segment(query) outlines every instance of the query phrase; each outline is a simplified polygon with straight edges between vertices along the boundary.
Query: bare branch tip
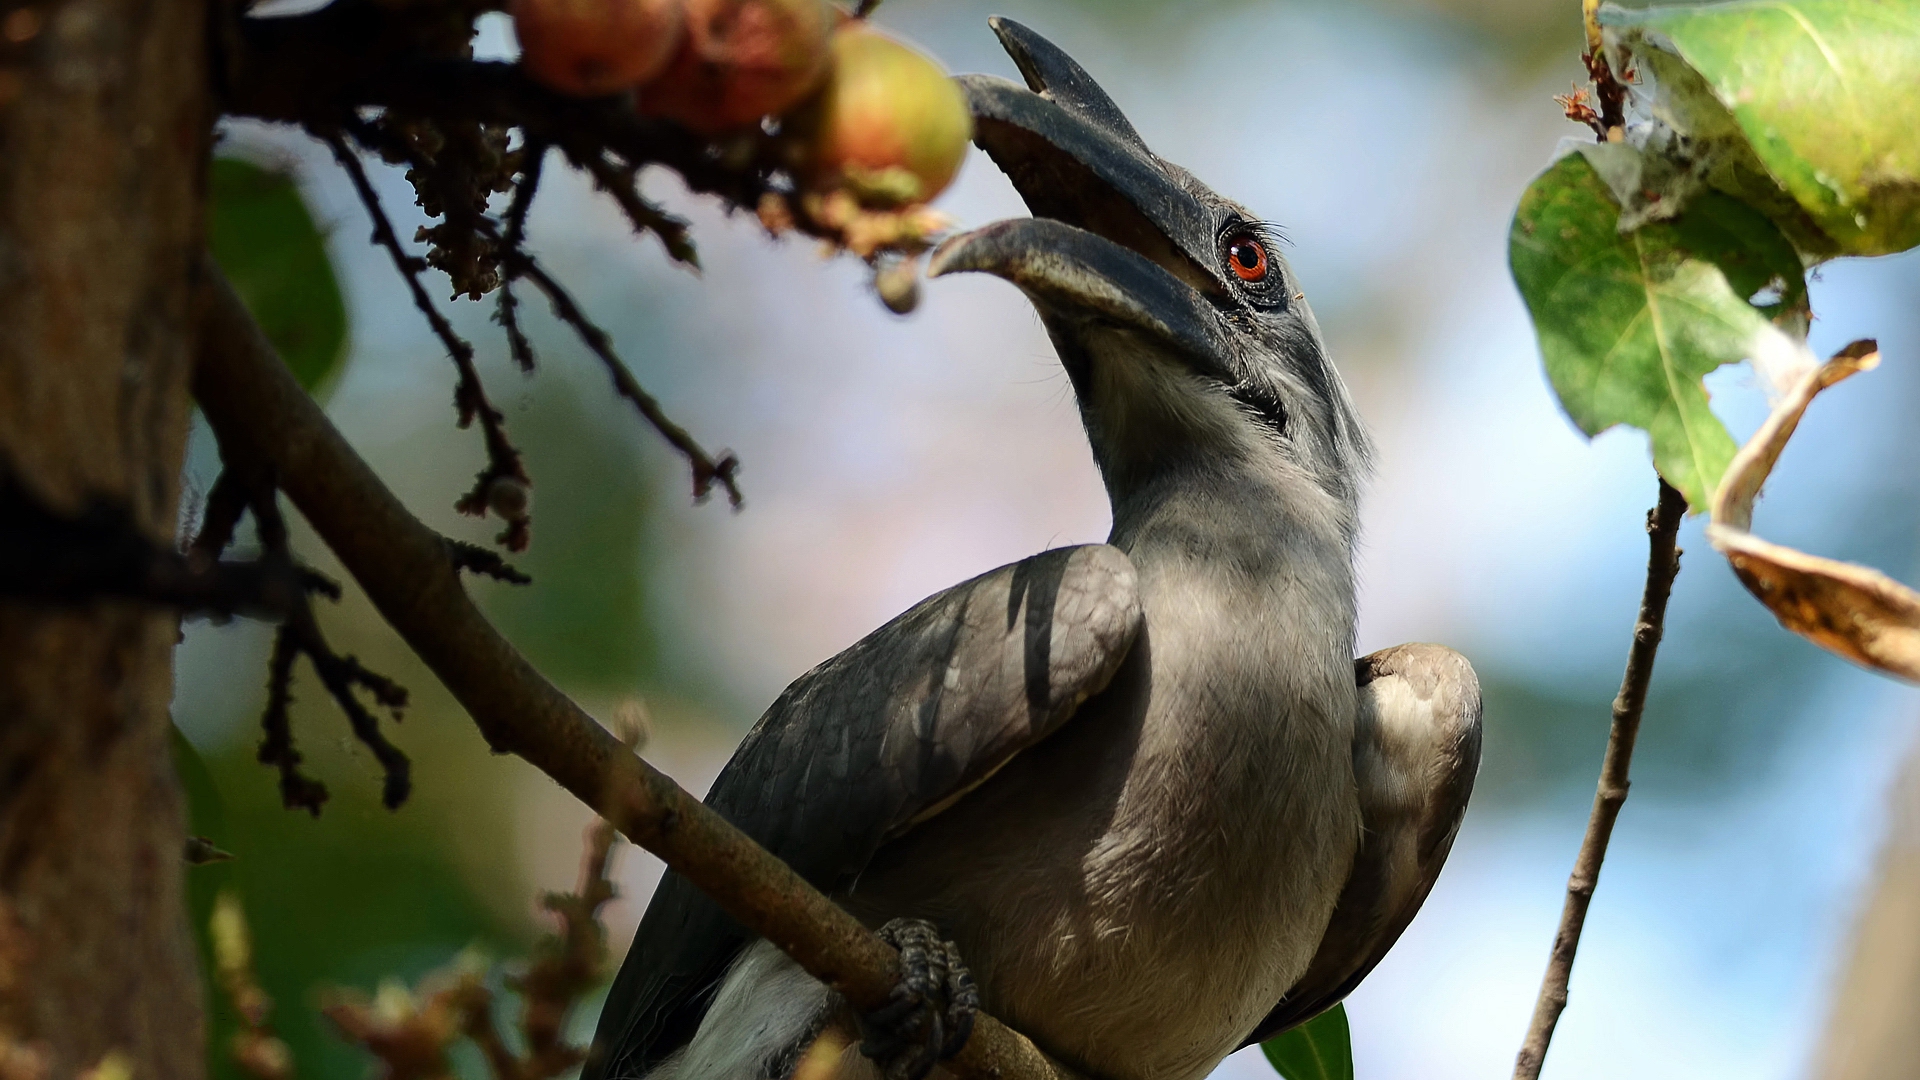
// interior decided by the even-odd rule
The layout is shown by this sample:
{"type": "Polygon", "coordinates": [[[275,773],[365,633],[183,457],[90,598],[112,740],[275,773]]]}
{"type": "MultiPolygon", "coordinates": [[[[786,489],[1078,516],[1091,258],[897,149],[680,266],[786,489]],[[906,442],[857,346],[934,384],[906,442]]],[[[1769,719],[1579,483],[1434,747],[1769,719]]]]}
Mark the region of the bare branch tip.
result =
{"type": "MultiPolygon", "coordinates": [[[[489,463],[474,491],[455,504],[462,513],[481,514],[487,481],[507,475],[526,482],[519,452],[505,434],[504,414],[490,403],[475,365],[473,346],[458,335],[432,300],[420,278],[429,262],[405,251],[358,155],[338,130],[315,130],[347,173],[374,225],[373,241],[385,249],[406,283],[411,297],[456,366],[457,376],[454,397],[459,427],[466,428],[477,419],[482,427],[489,463]]],[[[356,138],[402,157],[414,152],[410,145],[357,120],[348,126],[356,138]]],[[[525,550],[527,529],[523,523],[502,534],[502,541],[515,551],[525,550]]],[[[520,337],[525,353],[514,357],[526,367],[532,364],[531,347],[520,337]]],[[[509,333],[510,341],[518,335],[517,323],[509,333]]],[[[435,232],[430,235],[443,237],[449,234],[435,232]]]]}
{"type": "Polygon", "coordinates": [[[445,537],[450,559],[455,569],[484,575],[510,584],[524,585],[532,583],[532,578],[505,561],[499,554],[481,546],[445,537]]]}
{"type": "Polygon", "coordinates": [[[1526,1037],[1515,1063],[1514,1080],[1537,1080],[1567,998],[1572,968],[1586,918],[1616,821],[1629,791],[1631,757],[1644,711],[1671,589],[1679,564],[1676,537],[1688,505],[1684,496],[1662,476],[1656,506],[1647,513],[1648,567],[1627,664],[1613,707],[1608,743],[1587,828],[1567,885],[1563,912],[1526,1037]]]}

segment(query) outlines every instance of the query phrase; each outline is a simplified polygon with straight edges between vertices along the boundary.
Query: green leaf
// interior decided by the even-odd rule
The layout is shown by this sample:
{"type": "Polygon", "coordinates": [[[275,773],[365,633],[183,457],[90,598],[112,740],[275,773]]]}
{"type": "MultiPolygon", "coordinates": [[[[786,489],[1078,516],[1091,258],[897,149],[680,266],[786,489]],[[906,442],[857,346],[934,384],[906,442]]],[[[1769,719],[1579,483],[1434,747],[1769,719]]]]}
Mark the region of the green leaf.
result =
{"type": "Polygon", "coordinates": [[[1342,1003],[1336,1005],[1309,1021],[1261,1043],[1263,1053],[1284,1080],[1354,1080],[1349,1024],[1342,1003]]]}
{"type": "MultiPolygon", "coordinates": [[[[1677,219],[1649,222],[1624,235],[1617,227],[1621,209],[1584,153],[1566,156],[1535,180],[1523,197],[1510,232],[1510,266],[1533,319],[1550,381],[1568,415],[1589,437],[1623,423],[1649,432],[1656,468],[1699,510],[1704,509],[1735,451],[1734,441],[1710,408],[1702,378],[1724,364],[1752,358],[1760,366],[1797,362],[1805,346],[1769,319],[1770,314],[1797,329],[1805,304],[1804,281],[1793,248],[1763,214],[1720,192],[1701,191],[1677,219]],[[1762,310],[1746,299],[1771,285],[1781,297],[1762,310]]],[[[1594,149],[1597,158],[1632,151],[1615,146],[1594,149]]]]}
{"type": "Polygon", "coordinates": [[[304,387],[315,390],[338,370],[345,353],[347,324],[345,309],[322,236],[291,178],[239,159],[221,158],[213,161],[210,177],[209,245],[215,258],[254,317],[304,387]]]}
{"type": "MultiPolygon", "coordinates": [[[[1625,47],[1651,67],[1658,83],[1656,107],[1691,137],[1712,139],[1734,124],[1757,160],[1842,253],[1866,255],[1892,253],[1920,244],[1920,3],[1915,0],[1740,0],[1734,3],[1627,10],[1608,4],[1599,16],[1625,47]]],[[[1820,245],[1795,237],[1810,254],[1824,255],[1820,245]]],[[[1791,234],[1793,222],[1774,214],[1791,234]]]]}

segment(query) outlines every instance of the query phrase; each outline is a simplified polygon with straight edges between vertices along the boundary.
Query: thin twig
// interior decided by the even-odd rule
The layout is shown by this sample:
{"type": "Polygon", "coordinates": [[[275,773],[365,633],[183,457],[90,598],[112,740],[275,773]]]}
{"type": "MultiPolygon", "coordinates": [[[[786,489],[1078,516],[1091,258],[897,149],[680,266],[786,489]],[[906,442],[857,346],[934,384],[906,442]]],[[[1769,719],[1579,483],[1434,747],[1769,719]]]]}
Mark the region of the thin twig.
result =
{"type": "Polygon", "coordinates": [[[710,456],[688,431],[668,417],[658,401],[641,386],[613,349],[611,337],[587,316],[565,288],[530,255],[519,249],[509,249],[503,254],[511,274],[531,280],[548,298],[556,316],[569,325],[606,368],[618,393],[632,402],[653,428],[687,459],[692,471],[692,490],[696,499],[706,498],[715,482],[726,490],[731,505],[738,510],[744,503],[736,478],[739,463],[736,456],[724,450],[717,460],[710,456]]]}
{"type": "Polygon", "coordinates": [[[1627,95],[1626,89],[1615,75],[1605,54],[1604,39],[1598,20],[1599,0],[1581,0],[1586,46],[1582,59],[1595,88],[1595,96],[1600,106],[1597,121],[1591,121],[1601,142],[1620,142],[1624,137],[1624,106],[1627,95]]]}
{"type": "Polygon", "coordinates": [[[551,893],[542,898],[542,906],[558,918],[561,932],[543,939],[537,947],[535,957],[524,973],[510,980],[510,985],[522,994],[523,1008],[520,1025],[526,1045],[525,1063],[519,1071],[522,1076],[540,1078],[556,1076],[578,1064],[585,1055],[564,1040],[566,1024],[576,1004],[604,978],[607,961],[606,931],[599,910],[618,894],[608,875],[617,832],[605,819],[597,819],[586,828],[579,884],[573,893],[551,893]]]}
{"type": "MultiPolygon", "coordinates": [[[[500,258],[505,285],[527,277],[546,294],[556,315],[568,324],[606,366],[618,392],[633,402],[645,419],[687,459],[692,471],[692,490],[696,500],[706,498],[715,482],[724,487],[735,510],[744,504],[735,476],[739,462],[726,452],[716,462],[690,434],[666,415],[659,402],[642,388],[613,349],[611,337],[593,322],[565,288],[524,249],[524,221],[539,178],[545,142],[535,137],[529,143],[535,156],[523,166],[523,180],[508,210],[504,228],[483,216],[474,216],[468,224],[492,239],[500,258]]],[[[658,232],[674,257],[692,261],[692,248],[685,236],[685,223],[651,207],[636,191],[634,169],[621,173],[596,154],[581,163],[626,208],[636,227],[658,232]]],[[[384,149],[411,163],[418,173],[430,174],[430,164],[412,143],[378,127],[356,122],[348,127],[357,138],[374,149],[384,149]]],[[[518,341],[517,299],[503,295],[501,311],[516,355],[524,346],[530,363],[531,348],[518,341]]],[[[504,510],[501,514],[511,522],[524,519],[504,510]]]]}
{"type": "MultiPolygon", "coordinates": [[[[1614,825],[1628,793],[1630,762],[1662,633],[1667,600],[1680,563],[1676,534],[1687,505],[1684,497],[1661,477],[1657,506],[1648,513],[1649,561],[1640,610],[1620,692],[1613,703],[1612,722],[1593,809],[1569,880],[1562,915],[1527,1034],[1516,1059],[1514,1080],[1537,1080],[1559,1018],[1566,1006],[1572,966],[1614,825]]],[[[1604,50],[1604,39],[1597,19],[1599,0],[1581,0],[1586,44],[1582,57],[1601,107],[1597,113],[1587,102],[1584,89],[1558,99],[1569,117],[1592,127],[1601,143],[1623,140],[1625,89],[1615,77],[1604,50]]]]}
{"type": "Polygon", "coordinates": [[[569,153],[569,159],[578,167],[589,173],[598,188],[607,193],[620,207],[637,233],[652,233],[660,239],[670,257],[697,270],[699,266],[697,251],[689,235],[689,226],[686,221],[657,207],[640,194],[638,187],[639,169],[634,165],[617,166],[608,161],[598,150],[569,153]]]}
{"type": "MultiPolygon", "coordinates": [[[[315,592],[337,602],[343,594],[339,584],[295,561],[270,472],[249,459],[228,460],[210,494],[206,524],[191,546],[190,557],[203,564],[214,563],[231,540],[241,512],[252,512],[263,553],[259,563],[278,578],[294,583],[277,631],[270,661],[267,702],[262,715],[263,739],[256,759],[279,770],[283,805],[318,815],[329,796],[325,785],[304,775],[299,768],[303,758],[294,745],[290,717],[292,673],[298,657],[305,654],[348,719],[355,734],[373,753],[385,771],[385,803],[393,809],[405,801],[410,787],[410,762],[382,736],[377,722],[353,694],[356,686],[367,689],[377,702],[398,714],[408,701],[407,691],[392,680],[366,668],[353,657],[334,654],[319,627],[307,595],[315,592]]],[[[513,571],[495,556],[494,561],[509,574],[513,571]]]]}
{"type": "MultiPolygon", "coordinates": [[[[373,240],[385,248],[406,282],[413,301],[440,340],[458,370],[455,401],[461,428],[479,419],[488,455],[488,466],[477,475],[474,487],[455,504],[460,512],[479,516],[485,514],[494,488],[501,482],[530,486],[518,449],[508,440],[504,428],[504,415],[487,397],[475,365],[473,346],[460,337],[435,305],[419,278],[426,262],[406,253],[357,155],[336,132],[324,132],[321,136],[350,178],[373,223],[373,240]]],[[[507,528],[499,539],[511,550],[524,551],[531,539],[527,517],[507,517],[507,528]]]]}
{"type": "MultiPolygon", "coordinates": [[[[668,417],[658,401],[641,386],[614,350],[611,337],[590,319],[568,291],[524,249],[524,222],[539,180],[546,143],[531,141],[521,183],[507,212],[504,229],[481,217],[474,224],[497,240],[504,273],[501,318],[517,360],[526,351],[523,367],[531,367],[531,349],[520,333],[515,312],[518,302],[506,291],[516,279],[528,278],[545,293],[557,317],[567,323],[606,367],[618,393],[630,400],[656,431],[687,459],[692,471],[692,488],[695,499],[705,499],[716,482],[726,490],[731,507],[738,510],[744,503],[736,478],[739,462],[735,456],[724,451],[718,461],[711,457],[691,434],[668,417]]],[[[623,175],[597,154],[577,160],[626,209],[636,228],[657,232],[675,257],[693,263],[693,251],[685,236],[685,223],[653,208],[638,195],[631,169],[623,175]]],[[[394,144],[397,153],[414,154],[405,144],[394,144]]],[[[366,138],[382,138],[370,131],[366,138]]]]}
{"type": "Polygon", "coordinates": [[[1593,809],[1568,885],[1562,916],[1527,1036],[1517,1058],[1513,1080],[1537,1080],[1558,1020],[1567,1003],[1569,979],[1587,913],[1616,820],[1628,794],[1630,763],[1647,697],[1671,587],[1679,569],[1680,551],[1676,543],[1678,527],[1687,507],[1685,498],[1662,478],[1660,482],[1658,505],[1648,513],[1649,557],[1643,595],[1621,688],[1613,704],[1611,728],[1593,809]]]}
{"type": "Polygon", "coordinates": [[[447,538],[446,542],[451,563],[458,569],[480,574],[511,584],[520,585],[530,584],[533,579],[504,560],[497,552],[468,542],[447,538]]]}
{"type": "Polygon", "coordinates": [[[474,367],[474,348],[456,333],[448,321],[433,302],[419,276],[427,267],[424,260],[406,252],[356,152],[338,135],[328,134],[323,137],[339,163],[347,173],[372,222],[374,241],[385,249],[406,283],[416,306],[426,319],[459,371],[460,385],[455,394],[460,426],[469,426],[477,415],[485,425],[489,416],[497,419],[501,415],[487,400],[474,367]]]}
{"type": "MultiPolygon", "coordinates": [[[[408,701],[408,692],[393,680],[368,669],[352,656],[340,656],[329,647],[303,590],[278,630],[270,669],[269,702],[262,724],[267,734],[258,754],[260,762],[275,765],[281,770],[283,803],[290,808],[304,808],[317,817],[327,797],[325,786],[298,773],[301,757],[293,747],[287,708],[291,701],[290,684],[295,658],[305,654],[330,696],[347,717],[355,737],[372,752],[384,771],[383,802],[390,810],[403,805],[410,791],[410,763],[406,755],[386,739],[377,721],[355,695],[356,687],[363,688],[397,719],[408,701]]],[[[264,475],[257,475],[248,499],[267,562],[293,567],[286,525],[277,506],[277,490],[264,475]]],[[[339,600],[340,586],[309,570],[301,573],[308,589],[339,600]]]]}
{"type": "Polygon", "coordinates": [[[514,279],[510,275],[504,277],[499,288],[495,319],[501,326],[508,340],[510,356],[522,372],[531,372],[537,364],[537,357],[519,322],[518,315],[519,300],[513,290],[514,279]]]}
{"type": "Polygon", "coordinates": [[[477,1046],[487,1063],[490,1075],[496,1080],[523,1080],[521,1061],[507,1044],[495,1022],[490,992],[483,1001],[465,1010],[460,1031],[477,1046]]]}
{"type": "MultiPolygon", "coordinates": [[[[527,216],[540,183],[548,147],[544,142],[530,141],[522,148],[521,176],[505,218],[505,229],[501,247],[508,251],[520,249],[524,241],[527,216]]],[[[522,372],[532,372],[536,362],[534,351],[519,323],[517,310],[520,302],[512,290],[518,275],[509,267],[501,278],[496,318],[508,338],[510,355],[522,372]]]]}
{"type": "MultiPolygon", "coordinates": [[[[641,759],[538,672],[477,610],[447,559],[443,537],[415,519],[348,444],[287,370],[222,275],[210,267],[204,271],[194,393],[210,423],[223,439],[270,462],[288,495],[352,573],[375,606],[468,711],[493,749],[521,755],[608,820],[632,841],[654,852],[751,932],[777,944],[803,968],[863,1012],[884,1006],[901,980],[898,952],[752,840],[641,759]]],[[[943,1067],[975,1080],[1070,1080],[1075,1076],[1020,1035],[982,1013],[961,1053],[943,1067]]]]}
{"type": "Polygon", "coordinates": [[[324,784],[305,775],[299,768],[303,758],[294,745],[290,716],[292,675],[299,653],[293,632],[283,623],[276,631],[273,649],[269,660],[267,702],[262,714],[263,739],[255,757],[260,763],[273,766],[279,772],[282,803],[288,809],[305,809],[316,818],[330,795],[324,784]]]}
{"type": "Polygon", "coordinates": [[[207,495],[200,526],[188,547],[189,555],[201,561],[215,561],[232,541],[235,530],[247,507],[247,494],[238,474],[224,469],[207,495]]]}
{"type": "Polygon", "coordinates": [[[559,933],[542,936],[520,974],[508,974],[504,983],[520,995],[521,1008],[512,1044],[503,1031],[486,965],[471,951],[420,980],[407,995],[389,996],[384,1005],[352,991],[325,991],[322,1009],[341,1033],[382,1060],[387,1080],[439,1080],[450,1075],[450,1052],[461,1035],[473,1043],[486,1062],[491,1080],[553,1080],[578,1068],[588,1051],[564,1038],[578,1007],[605,981],[608,953],[601,909],[617,892],[608,875],[616,831],[603,819],[596,819],[586,832],[580,884],[574,893],[543,896],[543,907],[559,916],[559,933]]]}

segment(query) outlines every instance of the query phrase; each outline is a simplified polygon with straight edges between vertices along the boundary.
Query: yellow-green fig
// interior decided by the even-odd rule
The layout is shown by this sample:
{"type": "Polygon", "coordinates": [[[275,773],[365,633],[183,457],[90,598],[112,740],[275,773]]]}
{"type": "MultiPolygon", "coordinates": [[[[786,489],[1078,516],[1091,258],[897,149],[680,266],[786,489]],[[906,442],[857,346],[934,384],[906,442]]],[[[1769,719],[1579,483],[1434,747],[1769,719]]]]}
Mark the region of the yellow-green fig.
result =
{"type": "Polygon", "coordinates": [[[961,88],[934,60],[861,21],[849,21],[835,32],[831,43],[832,66],[821,91],[787,122],[797,142],[802,178],[812,189],[846,188],[866,206],[889,207],[929,201],[950,183],[964,158],[972,133],[972,118],[961,88]]]}

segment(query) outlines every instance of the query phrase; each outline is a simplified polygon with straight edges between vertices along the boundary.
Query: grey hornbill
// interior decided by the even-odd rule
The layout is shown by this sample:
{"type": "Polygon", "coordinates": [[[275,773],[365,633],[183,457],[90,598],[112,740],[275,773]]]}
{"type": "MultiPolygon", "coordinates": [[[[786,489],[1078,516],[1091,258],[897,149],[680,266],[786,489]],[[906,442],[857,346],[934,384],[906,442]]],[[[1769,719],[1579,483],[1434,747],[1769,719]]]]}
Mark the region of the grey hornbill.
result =
{"type": "Polygon", "coordinates": [[[1384,955],[1426,897],[1463,815],[1479,756],[1480,692],[1465,659],[1436,645],[1402,645],[1356,661],[1353,553],[1368,441],[1292,273],[1263,225],[1148,149],[1114,104],[1071,58],[1023,26],[998,19],[992,25],[1028,83],[965,77],[980,145],[1007,174],[1034,214],[954,237],[933,254],[930,273],[985,272],[1015,283],[1035,304],[1071,381],[1113,508],[1109,543],[1048,551],[941,592],[798,679],[772,705],[715,783],[709,804],[901,947],[911,985],[883,1015],[858,1016],[770,944],[749,936],[681,878],[669,874],[651,904],[606,1003],[584,1080],[782,1080],[828,1027],[863,1047],[836,1058],[841,1076],[917,1077],[964,1039],[974,1000],[1065,1062],[1103,1080],[1198,1080],[1235,1048],[1305,1021],[1344,997],[1384,955]]]}

